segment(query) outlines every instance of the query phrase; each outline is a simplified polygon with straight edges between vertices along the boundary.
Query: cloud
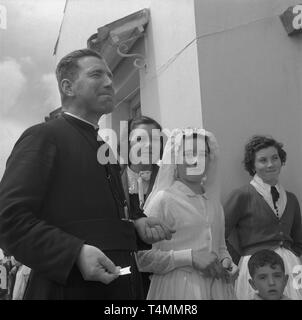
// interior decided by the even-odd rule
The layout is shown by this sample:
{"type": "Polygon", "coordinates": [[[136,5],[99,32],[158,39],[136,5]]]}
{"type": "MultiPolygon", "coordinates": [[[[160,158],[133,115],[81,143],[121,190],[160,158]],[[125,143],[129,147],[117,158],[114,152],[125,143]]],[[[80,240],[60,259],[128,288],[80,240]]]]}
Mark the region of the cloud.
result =
{"type": "MultiPolygon", "coordinates": [[[[52,26],[62,19],[63,15],[63,11],[65,4],[65,0],[45,0],[41,1],[33,0],[17,0],[13,1],[9,0],[2,0],[7,8],[8,16],[8,28],[13,27],[17,24],[33,30],[40,27],[44,28],[45,26],[49,27],[52,26]]],[[[30,37],[32,35],[27,35],[30,37]]],[[[56,27],[59,28],[59,25],[56,27]]]]}
{"type": "MultiPolygon", "coordinates": [[[[42,53],[51,55],[59,32],[59,28],[63,17],[63,9],[65,4],[65,0],[46,0],[42,1],[34,0],[23,0],[7,1],[3,2],[6,4],[8,16],[7,17],[7,34],[13,35],[22,34],[22,41],[15,43],[16,48],[21,46],[26,50],[26,54],[33,54],[35,50],[37,52],[37,56],[42,53]],[[20,30],[21,27],[22,33],[20,30]]],[[[16,42],[14,36],[12,42],[16,42]]]]}
{"type": "Polygon", "coordinates": [[[33,0],[19,0],[14,2],[15,8],[19,9],[20,14],[27,20],[34,21],[39,19],[43,21],[49,21],[56,20],[59,16],[63,15],[63,11],[65,4],[65,0],[45,0],[41,1],[33,0]]]}
{"type": "MultiPolygon", "coordinates": [[[[25,88],[25,83],[33,84],[31,79],[27,79],[22,72],[21,67],[14,59],[8,59],[0,63],[0,89],[1,95],[0,99],[1,103],[0,118],[0,181],[4,172],[6,163],[9,156],[15,143],[25,129],[34,124],[43,121],[45,116],[59,106],[59,96],[56,79],[54,74],[48,73],[41,76],[34,80],[39,85],[32,87],[31,85],[25,88]],[[38,96],[35,92],[39,92],[38,96]]],[[[32,62],[28,59],[24,59],[28,62],[32,62]]]]}
{"type": "Polygon", "coordinates": [[[19,60],[26,65],[32,66],[34,63],[32,57],[28,56],[24,57],[23,57],[19,60]]]}
{"type": "Polygon", "coordinates": [[[1,179],[5,169],[6,162],[11,152],[14,145],[21,134],[25,129],[25,127],[21,124],[7,120],[3,121],[4,120],[0,120],[0,151],[1,149],[0,156],[0,179],[1,179]]]}
{"type": "Polygon", "coordinates": [[[51,111],[60,105],[60,99],[57,82],[56,78],[54,73],[43,74],[41,81],[43,88],[44,86],[45,94],[45,98],[44,106],[46,110],[50,110],[51,111]]]}
{"type": "MultiPolygon", "coordinates": [[[[0,33],[0,39],[1,47],[0,56],[9,56],[14,58],[23,63],[24,57],[29,57],[34,63],[36,67],[40,69],[40,74],[53,70],[56,63],[55,57],[53,57],[53,51],[59,32],[59,30],[63,16],[63,11],[66,0],[45,0],[41,1],[35,0],[0,0],[1,4],[5,5],[7,9],[7,29],[0,33]]],[[[25,63],[24,66],[29,67],[25,63]]]]}
{"type": "Polygon", "coordinates": [[[7,29],[0,32],[0,41],[1,45],[0,56],[0,180],[4,170],[6,161],[15,143],[23,131],[31,125],[44,121],[44,117],[60,105],[60,101],[54,74],[55,64],[55,59],[52,54],[55,43],[57,38],[65,4],[65,0],[0,0],[1,4],[7,7],[7,29]]]}
{"type": "Polygon", "coordinates": [[[26,82],[26,78],[22,72],[20,64],[15,60],[11,58],[7,58],[7,59],[0,63],[0,91],[1,95],[0,102],[0,115],[4,116],[8,115],[13,109],[17,101],[25,86],[26,82]]]}

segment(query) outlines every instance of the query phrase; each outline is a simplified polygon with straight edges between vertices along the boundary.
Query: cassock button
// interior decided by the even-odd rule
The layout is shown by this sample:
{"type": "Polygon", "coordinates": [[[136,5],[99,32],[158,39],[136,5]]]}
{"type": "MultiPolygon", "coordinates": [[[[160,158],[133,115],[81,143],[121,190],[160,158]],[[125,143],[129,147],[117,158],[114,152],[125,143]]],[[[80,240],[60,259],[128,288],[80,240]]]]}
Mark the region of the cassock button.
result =
{"type": "Polygon", "coordinates": [[[280,234],[281,235],[285,234],[281,231],[280,234]]]}
{"type": "Polygon", "coordinates": [[[280,245],[282,248],[283,244],[283,241],[280,241],[280,245]]]}

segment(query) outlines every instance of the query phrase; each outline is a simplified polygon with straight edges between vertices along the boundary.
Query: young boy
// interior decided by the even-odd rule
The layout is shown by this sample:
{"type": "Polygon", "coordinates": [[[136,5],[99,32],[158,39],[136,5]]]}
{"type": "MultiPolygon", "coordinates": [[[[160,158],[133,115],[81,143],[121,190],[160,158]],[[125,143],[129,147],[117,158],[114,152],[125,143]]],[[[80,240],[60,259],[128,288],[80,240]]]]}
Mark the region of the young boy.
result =
{"type": "Polygon", "coordinates": [[[285,274],[285,270],[284,263],[282,259],[278,254],[271,250],[260,250],[251,256],[248,262],[248,267],[251,278],[249,282],[253,289],[258,292],[255,295],[254,300],[291,300],[283,294],[286,285],[288,280],[288,275],[285,274]]]}

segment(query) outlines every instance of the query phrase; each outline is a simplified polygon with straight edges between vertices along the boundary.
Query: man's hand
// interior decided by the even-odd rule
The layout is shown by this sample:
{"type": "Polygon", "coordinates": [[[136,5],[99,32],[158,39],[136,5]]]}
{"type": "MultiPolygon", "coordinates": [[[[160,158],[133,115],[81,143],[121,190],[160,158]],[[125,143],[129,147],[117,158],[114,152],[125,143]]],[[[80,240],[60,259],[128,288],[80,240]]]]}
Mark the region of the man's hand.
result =
{"type": "Polygon", "coordinates": [[[115,264],[100,250],[96,247],[84,244],[81,250],[77,259],[77,265],[84,279],[88,281],[99,281],[105,284],[108,284],[117,278],[119,274],[120,267],[115,266],[115,264]]]}
{"type": "Polygon", "coordinates": [[[221,263],[220,263],[216,254],[212,252],[208,252],[204,250],[192,250],[192,264],[194,268],[202,272],[202,274],[206,277],[216,278],[220,278],[222,275],[223,271],[221,263]]]}
{"type": "Polygon", "coordinates": [[[144,217],[138,219],[134,221],[134,224],[139,235],[142,240],[147,243],[150,244],[163,240],[170,240],[172,237],[172,233],[176,232],[161,221],[161,220],[155,217],[144,217]]]}

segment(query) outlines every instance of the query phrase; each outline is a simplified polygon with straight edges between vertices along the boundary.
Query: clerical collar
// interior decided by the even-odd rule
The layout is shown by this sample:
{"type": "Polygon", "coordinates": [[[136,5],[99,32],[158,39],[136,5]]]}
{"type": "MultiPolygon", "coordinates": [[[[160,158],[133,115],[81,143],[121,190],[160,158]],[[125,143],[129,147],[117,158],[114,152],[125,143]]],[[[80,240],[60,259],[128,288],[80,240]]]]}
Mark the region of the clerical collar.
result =
{"type": "Polygon", "coordinates": [[[64,111],[64,114],[66,114],[77,119],[86,123],[90,125],[96,130],[100,129],[99,128],[99,126],[92,123],[84,119],[69,112],[64,111]]]}

